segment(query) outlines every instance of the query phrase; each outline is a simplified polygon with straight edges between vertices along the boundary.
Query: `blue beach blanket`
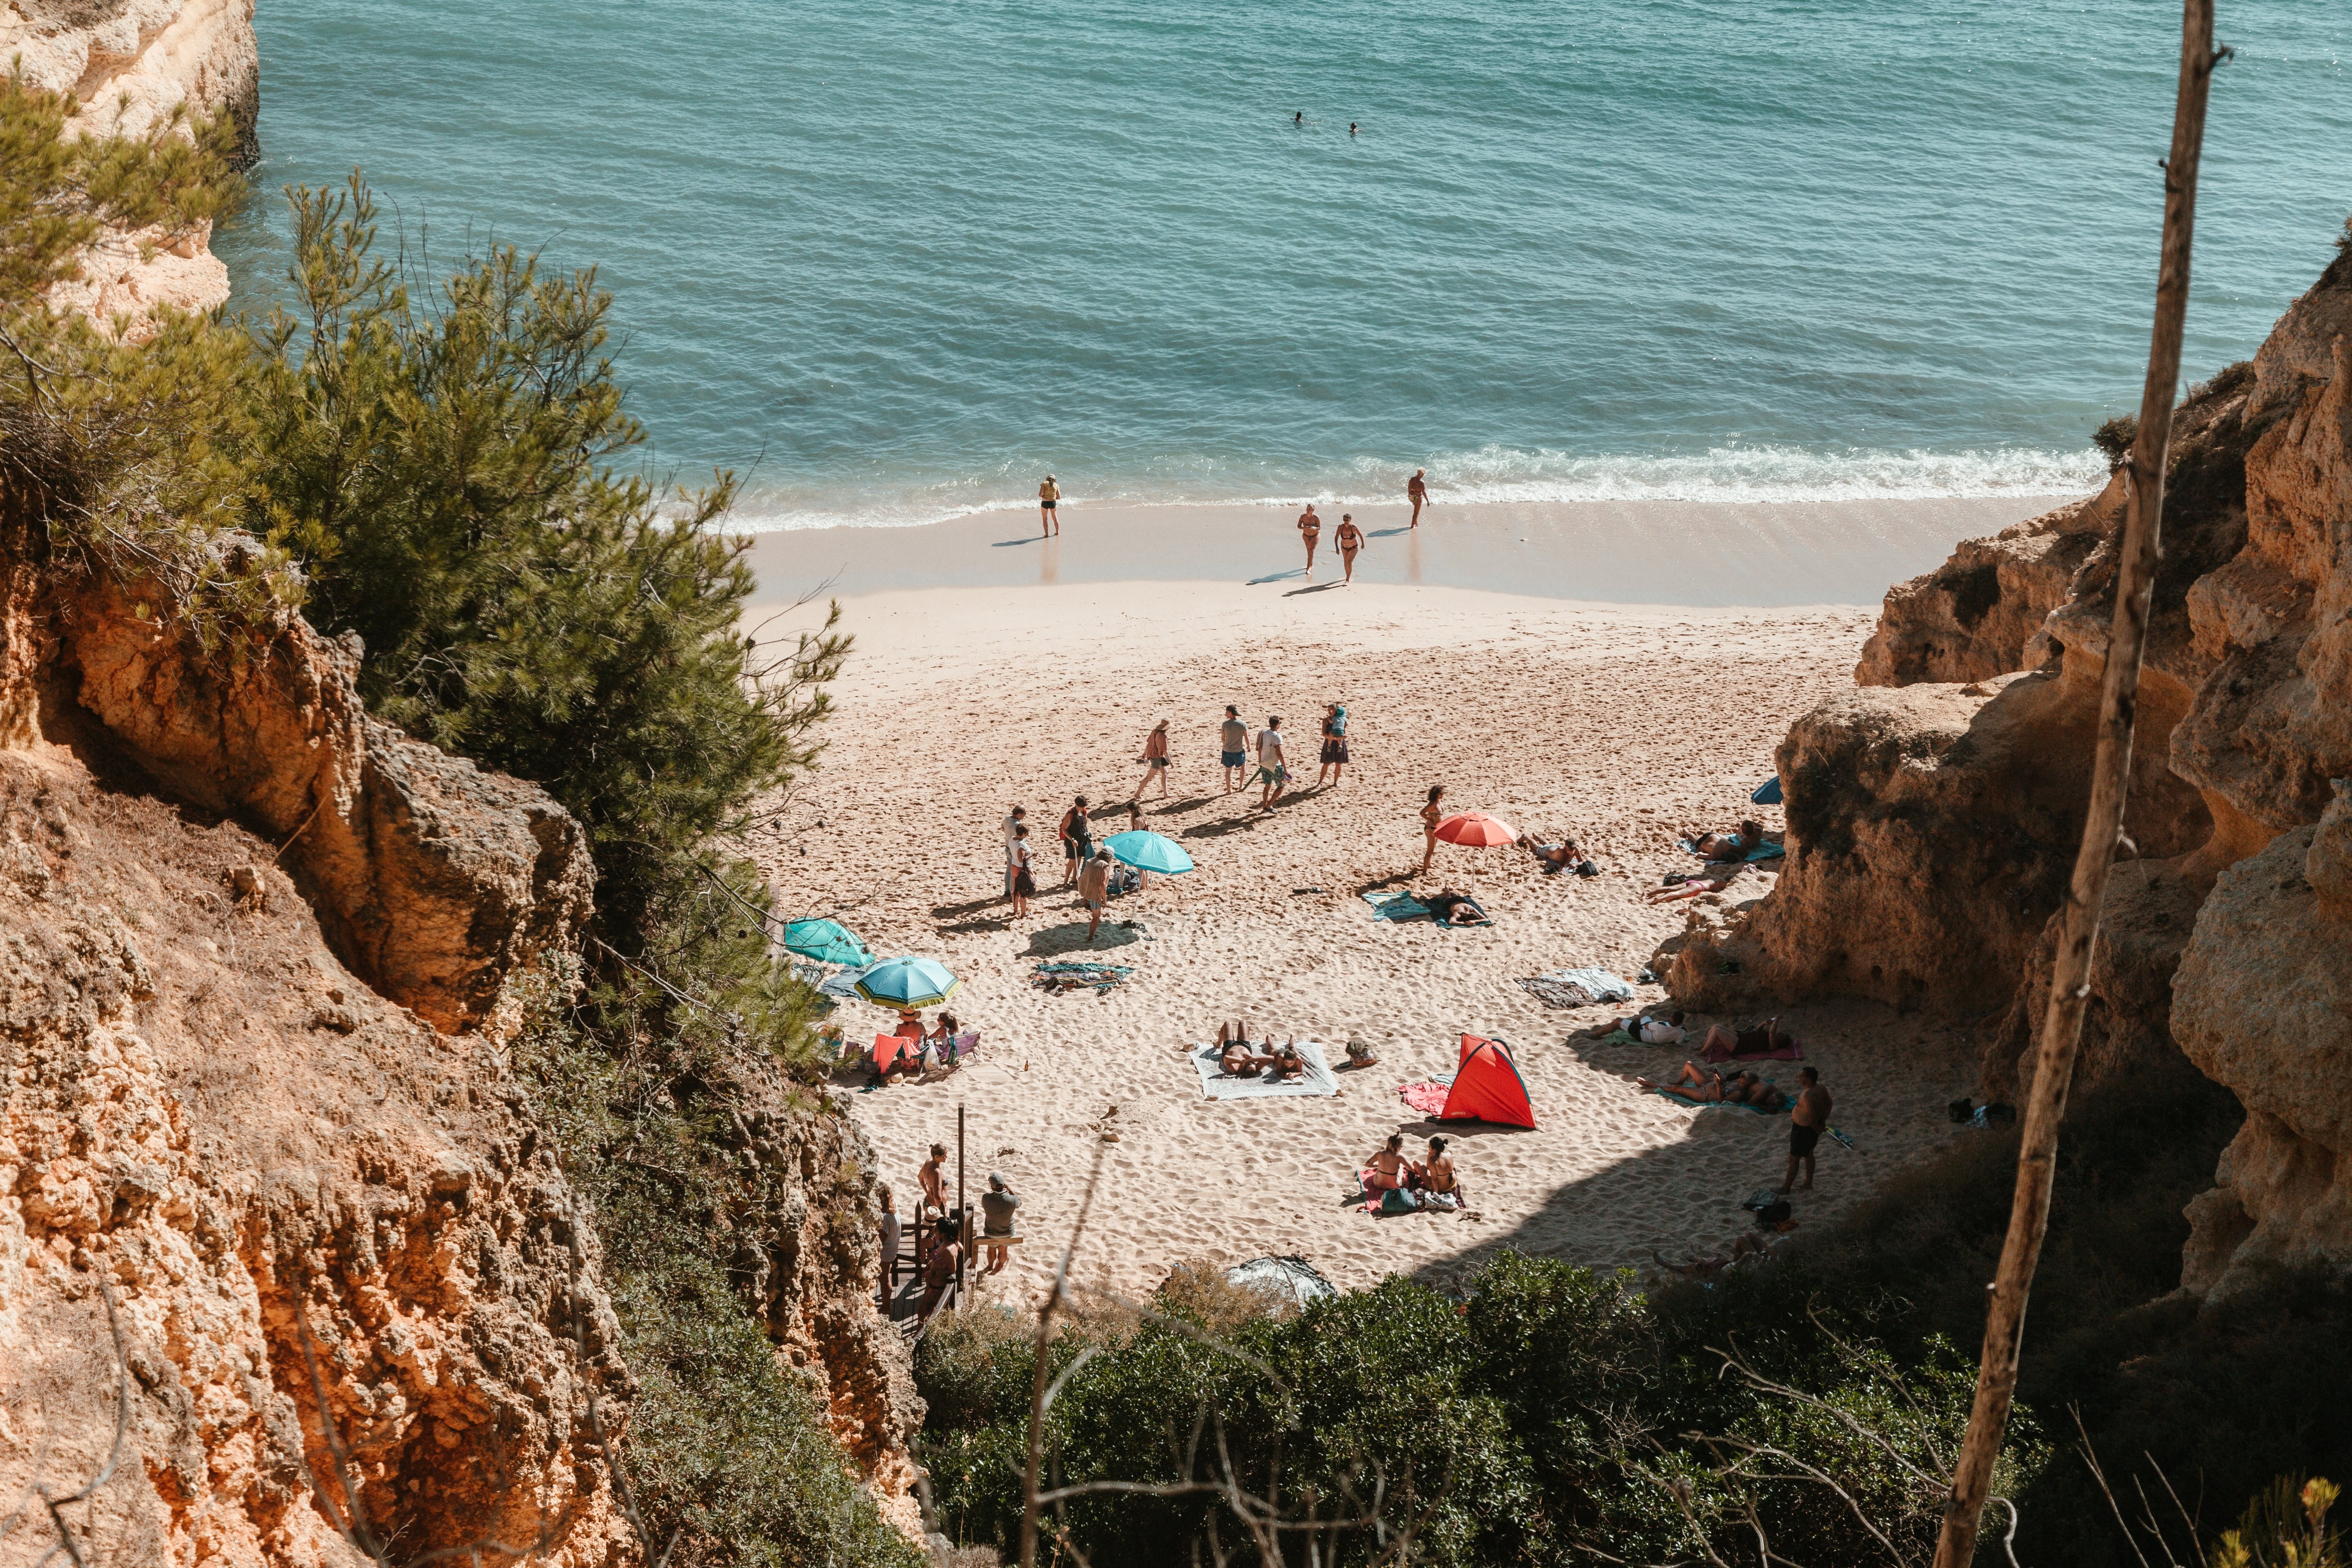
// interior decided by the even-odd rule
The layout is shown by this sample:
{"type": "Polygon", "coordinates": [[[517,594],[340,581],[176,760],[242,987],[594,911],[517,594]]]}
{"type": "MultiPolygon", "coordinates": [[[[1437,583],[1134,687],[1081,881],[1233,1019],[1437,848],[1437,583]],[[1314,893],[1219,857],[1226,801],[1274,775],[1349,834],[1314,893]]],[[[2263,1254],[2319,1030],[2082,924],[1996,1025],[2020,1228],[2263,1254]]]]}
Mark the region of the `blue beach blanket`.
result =
{"type": "Polygon", "coordinates": [[[1361,894],[1363,900],[1373,907],[1375,920],[1401,921],[1429,918],[1433,911],[1409,892],[1402,890],[1361,894]]]}

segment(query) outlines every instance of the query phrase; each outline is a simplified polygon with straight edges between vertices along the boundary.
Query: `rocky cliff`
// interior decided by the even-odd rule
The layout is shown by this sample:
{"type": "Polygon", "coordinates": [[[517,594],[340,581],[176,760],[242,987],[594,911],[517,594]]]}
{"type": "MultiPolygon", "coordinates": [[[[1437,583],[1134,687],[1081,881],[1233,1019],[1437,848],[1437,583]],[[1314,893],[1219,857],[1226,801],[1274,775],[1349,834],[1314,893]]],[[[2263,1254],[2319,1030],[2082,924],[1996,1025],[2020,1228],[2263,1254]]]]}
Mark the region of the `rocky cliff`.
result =
{"type": "MultiPolygon", "coordinates": [[[[145,134],[184,105],[192,114],[236,116],[243,161],[250,163],[258,154],[259,68],[251,0],[10,0],[0,7],[0,62],[14,61],[36,87],[73,94],[83,107],[75,123],[94,134],[145,134]]],[[[59,287],[54,302],[105,322],[123,314],[132,318],[134,341],[152,331],[146,323],[159,306],[202,311],[225,303],[230,291],[226,268],[208,251],[208,233],[180,237],[147,255],[141,236],[111,235],[85,258],[81,277],[59,287]]]]}
{"type": "MultiPolygon", "coordinates": [[[[2352,1119],[2337,1113],[2330,1054],[2352,1020],[2352,992],[2292,982],[2352,941],[2352,910],[2334,884],[2332,781],[2352,771],[2352,255],[2344,252],[2279,323],[2255,359],[2193,389],[2177,416],[2126,827],[2095,953],[2082,1071],[2090,1078],[2181,1050],[2247,1103],[2250,1121],[2193,1215],[2189,1287],[2226,1294],[2276,1262],[2352,1264],[2352,1213],[2334,1193],[2332,1172],[2352,1151],[2352,1119]]],[[[2014,1097],[2046,996],[2055,915],[2077,844],[2106,648],[2123,499],[2118,482],[2099,496],[1960,548],[1944,568],[1892,591],[1850,692],[1798,721],[1777,754],[1790,833],[1787,868],[1769,895],[1733,909],[1699,910],[1655,961],[1680,999],[1714,1007],[1832,994],[1862,995],[1984,1024],[1986,1093],[2014,1097]]]]}
{"type": "MultiPolygon", "coordinates": [[[[197,624],[163,582],[48,560],[39,521],[21,497],[0,490],[0,1488],[47,1486],[60,1498],[108,1478],[68,1519],[87,1560],[289,1565],[354,1560],[345,1533],[396,1543],[397,1559],[491,1542],[562,1565],[636,1561],[596,1430],[621,1435],[632,1395],[592,1217],[583,1212],[505,1049],[530,993],[559,985],[593,888],[580,826],[540,790],[445,755],[368,717],[352,686],[358,649],[324,641],[291,611],[197,624]]],[[[919,1418],[900,1344],[872,1310],[871,1153],[841,1120],[811,1114],[781,1080],[742,1086],[740,1131],[770,1205],[739,1222],[742,1298],[821,1401],[862,1473],[910,1521],[907,1443],[919,1418]]],[[[57,1542],[46,1517],[17,1527],[34,1557],[57,1542]]]]}

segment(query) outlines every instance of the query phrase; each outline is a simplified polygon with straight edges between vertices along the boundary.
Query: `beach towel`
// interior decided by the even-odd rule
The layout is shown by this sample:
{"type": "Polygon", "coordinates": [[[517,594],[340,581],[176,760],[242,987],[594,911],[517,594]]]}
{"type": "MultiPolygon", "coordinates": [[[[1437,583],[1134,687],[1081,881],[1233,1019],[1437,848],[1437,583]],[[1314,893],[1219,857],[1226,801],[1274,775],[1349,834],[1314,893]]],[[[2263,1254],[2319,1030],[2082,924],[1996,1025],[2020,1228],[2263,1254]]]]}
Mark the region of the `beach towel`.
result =
{"type": "Polygon", "coordinates": [[[1761,1115],[1776,1116],[1788,1113],[1789,1106],[1786,1102],[1779,1111],[1766,1111],[1762,1108],[1737,1101],[1699,1100],[1670,1089],[1660,1087],[1648,1091],[1668,1099],[1677,1104],[1700,1110],[1717,1110],[1745,1111],[1761,1115]]]}
{"type": "Polygon", "coordinates": [[[1451,1088],[1450,1081],[1443,1082],[1433,1079],[1416,1081],[1399,1085],[1396,1090],[1409,1106],[1426,1116],[1435,1117],[1442,1112],[1451,1088]]]}
{"type": "Polygon", "coordinates": [[[1517,984],[1552,1008],[1560,1009],[1580,1007],[1596,1002],[1631,1002],[1633,994],[1630,985],[1612,973],[1596,966],[1552,973],[1519,979],[1517,984]]]}
{"type": "Polygon", "coordinates": [[[1286,1097],[1331,1097],[1339,1093],[1339,1085],[1318,1042],[1300,1041],[1297,1047],[1307,1067],[1301,1078],[1291,1080],[1256,1077],[1233,1078],[1223,1073],[1220,1047],[1213,1044],[1195,1047],[1191,1059],[1200,1077],[1203,1098],[1223,1100],[1286,1097]]]}
{"type": "Polygon", "coordinates": [[[867,967],[852,967],[835,972],[818,983],[816,987],[820,993],[829,997],[848,998],[856,996],[856,985],[867,972],[867,967]]]}
{"type": "Polygon", "coordinates": [[[1337,1298],[1338,1289],[1304,1258],[1294,1255],[1263,1257],[1233,1266],[1224,1272],[1228,1282],[1290,1299],[1302,1309],[1320,1300],[1337,1298]]]}
{"type": "Polygon", "coordinates": [[[1074,989],[1089,987],[1099,993],[1105,993],[1119,984],[1132,971],[1129,966],[1084,962],[1053,962],[1036,965],[1034,972],[1034,982],[1040,988],[1058,994],[1074,989]]]}
{"type": "Polygon", "coordinates": [[[1595,1043],[1616,1045],[1639,1045],[1644,1043],[1621,1026],[1612,1030],[1608,1034],[1598,1037],[1595,1043]]]}
{"type": "Polygon", "coordinates": [[[1783,844],[1767,840],[1745,857],[1745,863],[1752,864],[1783,857],[1786,852],[1783,844]]]}
{"type": "Polygon", "coordinates": [[[1402,921],[1430,918],[1432,910],[1406,890],[1393,889],[1387,891],[1361,894],[1363,900],[1373,907],[1375,920],[1402,921]]]}

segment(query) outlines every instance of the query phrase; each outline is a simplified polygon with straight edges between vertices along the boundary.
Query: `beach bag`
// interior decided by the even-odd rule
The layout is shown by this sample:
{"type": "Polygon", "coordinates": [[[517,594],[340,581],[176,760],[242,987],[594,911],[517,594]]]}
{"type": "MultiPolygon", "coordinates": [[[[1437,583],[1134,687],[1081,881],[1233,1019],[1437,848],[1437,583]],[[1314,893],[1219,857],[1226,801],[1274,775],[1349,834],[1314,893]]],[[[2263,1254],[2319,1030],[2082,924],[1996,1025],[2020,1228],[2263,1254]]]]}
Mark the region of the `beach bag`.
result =
{"type": "Polygon", "coordinates": [[[1596,864],[1588,858],[1574,868],[1574,874],[1583,878],[1591,878],[1599,876],[1600,872],[1596,864]]]}
{"type": "Polygon", "coordinates": [[[1458,1209],[1460,1205],[1458,1198],[1454,1194],[1432,1193],[1424,1195],[1422,1201],[1423,1206],[1427,1209],[1449,1212],[1458,1209]]]}
{"type": "Polygon", "coordinates": [[[1755,1212],[1755,1225],[1760,1228],[1775,1228],[1790,1221],[1792,1214],[1791,1205],[1786,1198],[1776,1196],[1775,1201],[1770,1205],[1755,1212]]]}
{"type": "Polygon", "coordinates": [[[1948,1109],[1948,1114],[1950,1121],[1956,1124],[1963,1124],[1970,1121],[1974,1114],[1972,1100],[1966,1096],[1949,1102],[1948,1109]]]}
{"type": "Polygon", "coordinates": [[[1379,1205],[1379,1212],[1385,1215],[1398,1215],[1417,1212],[1420,1205],[1412,1194],[1402,1189],[1389,1189],[1384,1191],[1379,1205]]]}

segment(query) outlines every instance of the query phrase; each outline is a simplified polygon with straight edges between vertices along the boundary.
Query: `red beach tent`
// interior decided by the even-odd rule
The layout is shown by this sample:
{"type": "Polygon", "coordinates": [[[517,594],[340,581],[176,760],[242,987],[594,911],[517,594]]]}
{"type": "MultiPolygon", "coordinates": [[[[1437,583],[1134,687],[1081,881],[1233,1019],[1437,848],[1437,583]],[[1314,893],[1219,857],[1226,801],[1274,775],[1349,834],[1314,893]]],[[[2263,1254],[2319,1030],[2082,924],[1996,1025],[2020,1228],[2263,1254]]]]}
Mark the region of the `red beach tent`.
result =
{"type": "Polygon", "coordinates": [[[1440,1115],[1441,1119],[1477,1120],[1533,1130],[1536,1125],[1527,1090],[1506,1047],[1500,1042],[1466,1034],[1461,1037],[1461,1053],[1457,1071],[1440,1115]]]}

